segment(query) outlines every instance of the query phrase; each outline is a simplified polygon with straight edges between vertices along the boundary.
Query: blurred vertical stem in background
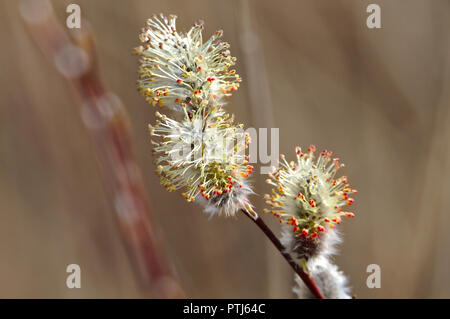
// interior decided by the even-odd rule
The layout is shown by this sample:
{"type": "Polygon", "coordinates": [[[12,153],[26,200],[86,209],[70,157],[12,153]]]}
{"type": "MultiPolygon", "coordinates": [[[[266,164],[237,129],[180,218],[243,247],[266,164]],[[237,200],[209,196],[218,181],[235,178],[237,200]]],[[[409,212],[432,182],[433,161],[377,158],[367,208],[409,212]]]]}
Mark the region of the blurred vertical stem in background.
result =
{"type": "MultiPolygon", "coordinates": [[[[236,4],[236,17],[240,39],[240,42],[246,75],[249,98],[249,105],[251,113],[252,126],[262,128],[274,128],[273,107],[270,91],[267,71],[264,60],[264,51],[259,34],[255,28],[256,23],[251,13],[254,9],[253,7],[254,3],[247,0],[239,0],[236,4]]],[[[279,258],[273,258],[273,253],[267,242],[266,255],[266,264],[271,275],[267,279],[267,293],[270,298],[276,298],[281,295],[287,297],[291,296],[286,293],[290,292],[291,278],[284,270],[284,264],[279,258]]],[[[259,184],[265,185],[263,175],[255,177],[259,180],[259,184]]],[[[261,196],[260,204],[264,206],[265,202],[261,196]]]]}
{"type": "Polygon", "coordinates": [[[21,1],[21,14],[29,33],[44,54],[55,66],[73,88],[75,93],[81,100],[81,116],[84,124],[92,139],[99,164],[105,188],[113,202],[119,226],[140,285],[154,297],[161,298],[185,297],[173,274],[172,269],[153,231],[149,218],[149,203],[140,170],[135,160],[130,136],[128,116],[118,97],[104,88],[98,73],[93,36],[86,21],[82,21],[82,27],[74,30],[73,41],[56,19],[53,9],[49,1],[41,0],[29,1],[21,1]]]}

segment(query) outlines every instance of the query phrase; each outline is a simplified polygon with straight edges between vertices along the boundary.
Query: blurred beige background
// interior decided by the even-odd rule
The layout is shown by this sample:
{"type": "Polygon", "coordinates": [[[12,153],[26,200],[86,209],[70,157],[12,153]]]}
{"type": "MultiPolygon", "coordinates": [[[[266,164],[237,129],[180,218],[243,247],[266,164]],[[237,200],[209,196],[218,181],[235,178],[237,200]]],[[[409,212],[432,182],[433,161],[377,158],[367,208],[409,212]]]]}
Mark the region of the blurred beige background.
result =
{"type": "MultiPolygon", "coordinates": [[[[137,62],[131,51],[138,43],[137,34],[149,16],[158,12],[178,14],[178,29],[185,30],[197,19],[204,18],[206,36],[220,28],[238,60],[237,71],[244,78],[241,87],[227,106],[246,127],[280,127],[280,152],[292,157],[295,145],[332,149],[347,165],[343,172],[358,191],[354,208],[357,217],[342,226],[345,240],[336,261],[349,277],[354,292],[360,298],[450,298],[450,196],[450,130],[449,126],[450,48],[450,2],[446,0],[389,0],[215,1],[84,1],[52,1],[62,24],[68,3],[79,3],[84,18],[89,20],[96,36],[102,74],[107,86],[122,99],[130,115],[136,152],[152,203],[152,220],[157,222],[180,281],[188,296],[199,298],[291,298],[292,271],[258,230],[246,218],[208,220],[196,205],[186,203],[179,194],[165,192],[154,172],[146,123],[154,122],[154,109],[142,100],[135,88],[137,62]],[[382,29],[369,30],[365,25],[368,3],[380,3],[382,10],[382,29]],[[381,289],[368,289],[366,267],[370,264],[382,266],[381,289]]],[[[26,32],[19,13],[17,1],[1,0],[0,5],[0,136],[0,297],[56,298],[100,297],[137,298],[146,296],[139,289],[117,228],[113,209],[103,188],[89,136],[81,122],[76,102],[67,84],[44,57],[26,32]],[[66,288],[66,264],[78,263],[82,270],[82,289],[66,288]]],[[[255,176],[256,190],[260,195],[268,190],[261,177],[255,176]]],[[[277,222],[269,216],[262,217],[278,230],[277,222]]],[[[258,209],[264,208],[260,196],[255,198],[258,209]]]]}

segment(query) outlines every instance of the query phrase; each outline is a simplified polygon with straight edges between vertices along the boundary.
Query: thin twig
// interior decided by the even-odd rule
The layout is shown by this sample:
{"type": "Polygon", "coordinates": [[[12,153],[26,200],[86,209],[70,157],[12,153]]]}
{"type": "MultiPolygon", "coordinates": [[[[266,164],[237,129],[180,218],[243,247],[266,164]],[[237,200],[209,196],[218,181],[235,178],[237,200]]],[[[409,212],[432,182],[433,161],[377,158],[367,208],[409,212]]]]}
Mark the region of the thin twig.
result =
{"type": "Polygon", "coordinates": [[[291,254],[287,253],[284,247],[279,240],[274,234],[268,227],[264,221],[258,215],[254,215],[243,209],[240,211],[256,224],[269,239],[293,269],[300,277],[316,298],[321,299],[325,299],[325,298],[320,291],[313,277],[305,272],[302,267],[301,267],[293,260],[291,254]]]}

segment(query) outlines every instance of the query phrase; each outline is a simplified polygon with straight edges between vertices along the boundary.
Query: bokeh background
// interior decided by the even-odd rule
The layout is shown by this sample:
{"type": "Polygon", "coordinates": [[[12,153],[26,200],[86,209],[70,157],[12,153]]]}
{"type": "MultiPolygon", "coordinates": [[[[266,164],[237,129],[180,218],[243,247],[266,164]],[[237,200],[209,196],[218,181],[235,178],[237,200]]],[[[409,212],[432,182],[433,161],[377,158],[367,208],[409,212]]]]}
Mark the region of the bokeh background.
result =
{"type": "MultiPolygon", "coordinates": [[[[83,18],[89,20],[96,39],[101,75],[107,87],[118,95],[129,113],[134,147],[151,205],[149,216],[187,296],[198,298],[292,298],[292,271],[254,225],[242,216],[234,219],[215,218],[208,220],[196,205],[186,203],[178,193],[166,193],[154,172],[146,124],[154,122],[154,108],[145,103],[135,89],[137,60],[130,52],[138,43],[138,31],[153,13],[178,14],[178,29],[185,30],[199,18],[205,20],[205,35],[223,28],[225,40],[231,44],[232,54],[238,58],[237,69],[244,82],[230,100],[228,108],[247,127],[280,127],[280,152],[292,156],[295,145],[332,149],[346,165],[343,172],[358,191],[354,208],[357,217],[343,223],[344,242],[336,262],[345,271],[358,298],[450,298],[450,195],[450,90],[450,2],[446,0],[390,0],[214,1],[143,1],[78,0],[83,18]],[[366,8],[371,2],[381,5],[382,29],[366,28],[366,8]],[[366,285],[368,264],[379,264],[382,272],[381,289],[369,289],[366,285]]],[[[140,288],[118,229],[115,212],[100,176],[93,146],[81,119],[77,100],[67,83],[43,55],[27,33],[19,9],[20,1],[0,0],[0,181],[0,297],[49,298],[139,298],[148,296],[140,288]],[[72,263],[80,264],[82,272],[82,289],[66,288],[66,266],[72,263]]],[[[52,1],[54,9],[61,23],[65,22],[67,5],[75,1],[52,1]]],[[[254,176],[257,194],[264,194],[268,189],[262,176],[254,176]]],[[[270,216],[262,216],[278,232],[279,224],[270,216]]],[[[262,196],[255,196],[255,204],[260,211],[263,207],[262,196]]]]}

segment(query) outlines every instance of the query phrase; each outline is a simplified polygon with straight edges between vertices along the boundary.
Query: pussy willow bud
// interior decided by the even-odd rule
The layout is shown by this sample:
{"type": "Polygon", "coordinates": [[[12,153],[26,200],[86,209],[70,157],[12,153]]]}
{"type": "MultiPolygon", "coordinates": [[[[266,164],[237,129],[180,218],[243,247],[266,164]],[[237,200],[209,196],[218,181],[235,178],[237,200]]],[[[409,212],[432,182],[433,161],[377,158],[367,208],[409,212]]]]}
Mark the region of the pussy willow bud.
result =
{"type": "Polygon", "coordinates": [[[224,117],[220,108],[216,108],[213,114],[205,111],[192,114],[186,112],[183,121],[177,121],[165,116],[159,116],[159,120],[155,126],[151,127],[151,135],[158,140],[153,142],[154,146],[153,151],[156,157],[157,171],[161,179],[161,183],[170,191],[184,189],[183,196],[188,201],[193,201],[197,199],[205,206],[205,212],[212,214],[234,215],[237,210],[251,206],[247,198],[252,192],[247,180],[253,169],[246,160],[245,152],[248,142],[246,133],[238,126],[233,123],[233,119],[224,117]]]}
{"type": "MultiPolygon", "coordinates": [[[[342,271],[339,271],[338,267],[330,262],[327,258],[322,256],[308,263],[308,269],[318,286],[323,295],[328,299],[350,299],[350,288],[347,286],[348,282],[342,271]]],[[[293,290],[300,299],[314,299],[315,297],[300,278],[297,274],[295,277],[296,285],[293,290]]]]}
{"type": "Polygon", "coordinates": [[[142,45],[134,50],[139,57],[139,70],[138,89],[148,102],[155,106],[167,105],[182,113],[181,117],[173,118],[157,113],[157,124],[150,127],[150,134],[158,140],[152,141],[157,169],[162,184],[170,191],[184,189],[182,195],[189,201],[197,200],[205,206],[205,212],[212,214],[234,215],[239,209],[252,209],[248,197],[252,192],[247,180],[253,169],[246,160],[245,151],[250,140],[240,125],[233,124],[233,118],[223,111],[220,102],[238,89],[241,79],[231,67],[235,64],[236,59],[230,56],[229,45],[218,40],[222,35],[221,30],[204,42],[202,37],[203,23],[196,23],[186,34],[176,31],[176,15],[167,17],[160,15],[148,20],[140,35],[142,45]]]}
{"type": "Polygon", "coordinates": [[[332,152],[322,151],[316,159],[315,154],[316,148],[312,144],[304,154],[298,146],[296,150],[297,161],[289,163],[282,156],[280,168],[275,171],[267,182],[274,186],[271,194],[267,195],[269,199],[267,202],[272,208],[269,212],[278,218],[283,225],[284,233],[282,241],[288,251],[300,260],[307,260],[322,255],[326,256],[334,253],[334,247],[339,241],[339,234],[333,229],[342,222],[342,217],[355,217],[352,212],[347,211],[348,207],[352,205],[354,199],[350,196],[358,191],[351,189],[346,177],[335,178],[337,171],[343,166],[337,158],[331,159],[332,152]]]}
{"type": "Polygon", "coordinates": [[[228,43],[219,41],[223,31],[218,31],[204,42],[202,37],[203,23],[196,23],[186,34],[176,31],[176,16],[172,15],[166,17],[161,14],[147,21],[147,26],[142,29],[139,38],[143,44],[134,50],[135,54],[139,56],[139,70],[138,89],[148,102],[155,106],[167,106],[179,110],[183,107],[194,109],[208,105],[207,101],[221,103],[223,98],[231,96],[233,91],[237,90],[241,79],[231,67],[235,64],[236,59],[230,56],[228,43]]]}

